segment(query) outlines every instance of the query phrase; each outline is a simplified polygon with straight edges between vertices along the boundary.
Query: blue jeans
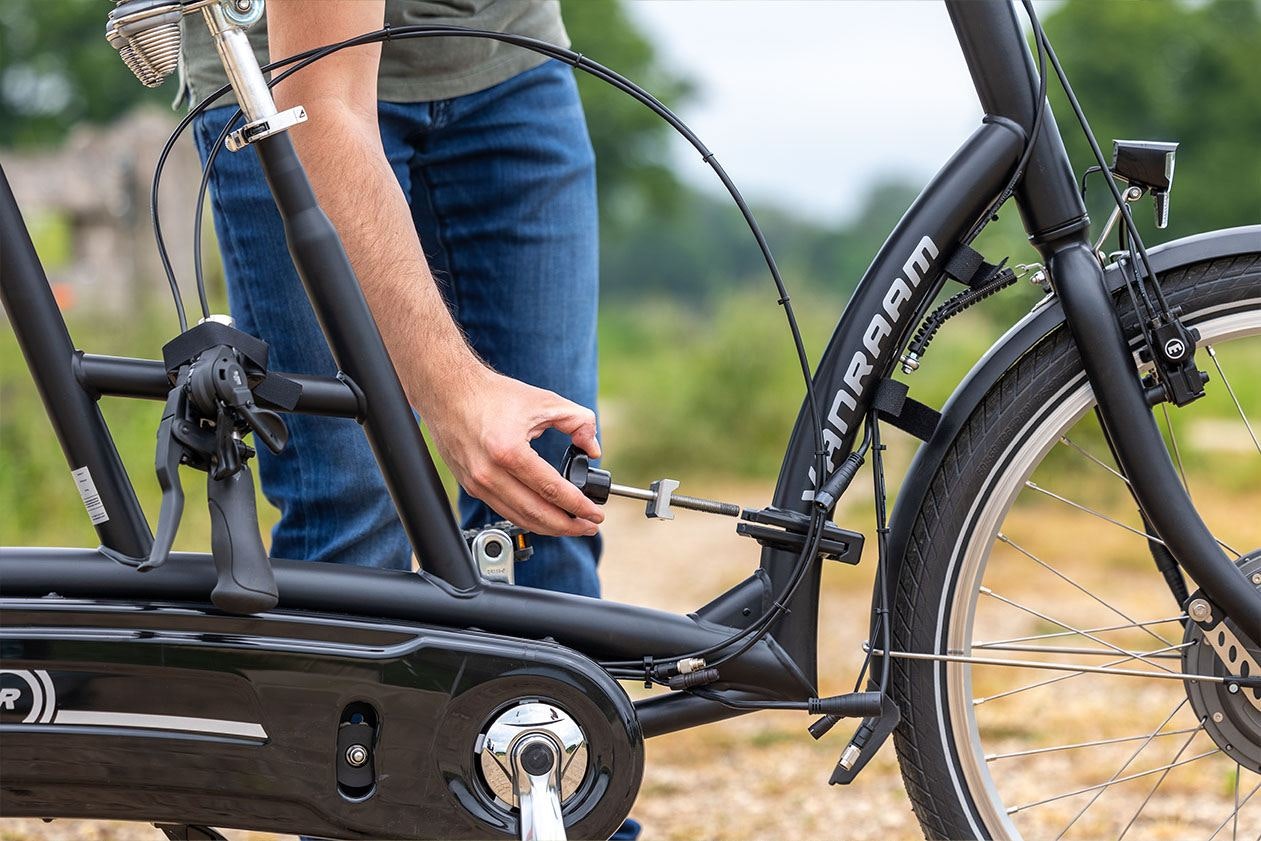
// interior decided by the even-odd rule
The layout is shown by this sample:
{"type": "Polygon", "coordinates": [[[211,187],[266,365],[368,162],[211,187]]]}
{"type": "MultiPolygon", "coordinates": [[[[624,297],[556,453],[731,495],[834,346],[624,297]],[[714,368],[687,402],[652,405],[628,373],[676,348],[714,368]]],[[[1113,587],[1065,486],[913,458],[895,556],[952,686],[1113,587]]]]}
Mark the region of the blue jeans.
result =
{"type": "MultiPolygon", "coordinates": [[[[489,89],[466,96],[432,102],[379,104],[380,133],[388,160],[409,203],[422,246],[454,316],[476,352],[496,370],[594,409],[596,398],[597,219],[593,153],[571,69],[553,59],[489,89]]],[[[410,569],[410,546],[361,427],[351,420],[289,415],[289,446],[277,456],[259,447],[258,470],[265,495],[282,513],[273,533],[273,556],[399,569],[410,569]]],[[[331,376],[337,369],[288,254],[283,229],[254,152],[219,154],[210,180],[214,219],[220,242],[232,313],[240,328],[269,342],[272,369],[331,376]]],[[[534,557],[516,566],[516,581],[523,585],[598,597],[596,566],[601,546],[599,538],[533,537],[534,557]]],[[[194,132],[203,160],[234,108],[215,108],[197,118],[194,132]]],[[[502,518],[461,489],[459,507],[463,528],[479,526],[502,518]]],[[[568,437],[551,429],[533,444],[550,463],[559,465],[568,437]]]]}

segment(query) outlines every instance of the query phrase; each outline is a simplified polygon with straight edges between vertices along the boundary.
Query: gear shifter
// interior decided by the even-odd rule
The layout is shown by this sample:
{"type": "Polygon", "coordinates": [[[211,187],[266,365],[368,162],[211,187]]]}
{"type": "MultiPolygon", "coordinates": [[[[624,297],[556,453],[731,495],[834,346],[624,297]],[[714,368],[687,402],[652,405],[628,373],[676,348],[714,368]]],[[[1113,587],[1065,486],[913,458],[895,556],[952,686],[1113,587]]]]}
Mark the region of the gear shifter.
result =
{"type": "Polygon", "coordinates": [[[174,377],[158,432],[156,470],[163,497],[151,555],[138,569],[148,571],[165,563],[177,532],[185,501],[178,470],[182,464],[206,472],[212,529],[212,552],[219,578],[210,598],[218,608],[234,613],[252,613],[273,608],[279,599],[273,575],[259,532],[252,475],[246,463],[255,453],[241,438],[251,431],[271,452],[281,452],[289,436],[280,415],[255,404],[253,388],[266,377],[266,344],[223,324],[203,323],[170,342],[163,352],[174,377]]]}

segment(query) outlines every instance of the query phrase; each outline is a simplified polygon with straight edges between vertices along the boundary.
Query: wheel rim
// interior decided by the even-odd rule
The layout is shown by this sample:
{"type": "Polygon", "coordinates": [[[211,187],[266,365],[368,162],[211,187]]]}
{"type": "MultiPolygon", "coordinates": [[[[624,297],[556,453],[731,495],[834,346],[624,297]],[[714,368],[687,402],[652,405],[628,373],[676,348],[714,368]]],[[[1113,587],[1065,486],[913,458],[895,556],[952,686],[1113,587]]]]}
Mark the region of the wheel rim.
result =
{"type": "MultiPolygon", "coordinates": [[[[983,825],[974,827],[978,836],[1016,837],[1035,826],[1037,837],[1133,837],[1169,780],[1195,765],[1220,763],[1224,754],[1187,721],[1186,692],[1181,681],[946,662],[933,671],[943,746],[959,760],[951,772],[958,797],[974,802],[983,825]],[[1105,736],[1047,741],[1030,726],[1031,745],[1022,753],[1003,732],[1004,721],[1033,696],[1048,704],[1090,682],[1111,682],[1122,701],[1141,697],[1146,719],[1130,728],[1140,739],[1128,740],[1104,726],[1105,736]],[[1028,778],[1063,766],[1063,756],[1107,771],[1094,789],[1078,792],[1082,767],[1070,765],[1066,774],[1075,780],[1053,780],[1036,796],[1028,788],[1028,778]],[[1184,702],[1165,723],[1164,697],[1184,702]],[[1149,757],[1169,754],[1172,761],[1149,763],[1149,757]],[[1163,750],[1165,742],[1184,747],[1180,753],[1163,750]],[[1006,689],[992,675],[1006,672],[1006,689]],[[1150,694],[1143,687],[1157,684],[1161,687],[1150,694]]],[[[957,581],[952,593],[942,599],[935,638],[941,642],[938,653],[1062,663],[1119,663],[1115,669],[1180,671],[1181,626],[1171,623],[1137,624],[1181,615],[1147,555],[1149,589],[1162,588],[1166,605],[1163,615],[1138,614],[1107,595],[1093,601],[1088,586],[1069,586],[1078,573],[1044,557],[1026,538],[1015,539],[1006,526],[1021,513],[1022,496],[1057,505],[1124,535],[1127,521],[1098,505],[1085,504],[1030,479],[1054,449],[1066,449],[1086,468],[1106,476],[1113,470],[1111,457],[1076,443],[1071,435],[1095,405],[1091,389],[1080,373],[1028,421],[989,474],[953,550],[947,581],[957,581]],[[1094,609],[1095,624],[1065,619],[1067,606],[1038,604],[986,585],[999,578],[1000,564],[990,565],[997,546],[1002,546],[1002,565],[1024,564],[1026,570],[1077,594],[1094,609]],[[1019,627],[1014,615],[1048,629],[1038,633],[986,634],[998,627],[1019,627]],[[1137,637],[1149,643],[1144,649],[1126,648],[1115,641],[1137,637]],[[1028,651],[1031,646],[1045,647],[1048,639],[1065,651],[1028,651]],[[1137,659],[1127,655],[1138,650],[1156,653],[1137,659]],[[993,621],[992,611],[1006,615],[993,621]]],[[[1200,361],[1219,383],[1239,381],[1216,348],[1261,335],[1261,302],[1237,303],[1198,312],[1193,318],[1214,355],[1200,361]]],[[[1261,777],[1235,770],[1233,792],[1241,801],[1261,785],[1261,777]]],[[[1196,477],[1175,434],[1171,437],[1179,468],[1195,489],[1196,477]]],[[[1217,837],[1237,831],[1240,808],[1227,797],[1227,822],[1217,829],[1217,837]]],[[[1261,428],[1252,405],[1246,410],[1234,399],[1253,444],[1261,428]]],[[[1140,524],[1128,535],[1134,556],[1148,551],[1140,524]]],[[[1249,456],[1256,460],[1252,476],[1261,475],[1261,446],[1249,456]]],[[[1108,481],[1124,490],[1123,479],[1111,474],[1108,481]]],[[[1252,808],[1261,809],[1261,793],[1252,808]]]]}

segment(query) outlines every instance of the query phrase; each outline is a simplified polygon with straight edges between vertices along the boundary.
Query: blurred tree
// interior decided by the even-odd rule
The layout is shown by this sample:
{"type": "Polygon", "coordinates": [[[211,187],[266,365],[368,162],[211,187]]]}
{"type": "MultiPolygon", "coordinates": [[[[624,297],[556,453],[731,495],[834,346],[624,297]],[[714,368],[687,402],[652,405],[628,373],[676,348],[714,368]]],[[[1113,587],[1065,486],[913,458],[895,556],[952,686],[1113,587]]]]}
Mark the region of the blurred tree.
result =
{"type": "MultiPolygon", "coordinates": [[[[682,191],[670,165],[668,143],[672,129],[640,103],[583,72],[578,72],[578,82],[588,118],[589,131],[596,154],[599,196],[603,224],[618,229],[651,214],[677,209],[676,202],[682,191]]],[[[672,108],[684,101],[693,90],[690,83],[662,65],[654,45],[627,15],[624,0],[562,0],[562,14],[574,49],[639,84],[672,108]]]]}
{"type": "MultiPolygon", "coordinates": [[[[1142,3],[1111,3],[1094,0],[1069,0],[1046,17],[1044,25],[1102,147],[1110,159],[1112,138],[1180,141],[1169,230],[1145,235],[1154,242],[1208,229],[1261,222],[1261,157],[1256,150],[1261,131],[1261,75],[1257,64],[1261,51],[1261,2],[1257,0],[1212,0],[1202,3],[1154,0],[1142,3]]],[[[1077,172],[1095,163],[1061,90],[1052,81],[1050,98],[1077,172]]],[[[1088,194],[1093,215],[1101,220],[1108,210],[1105,187],[1093,177],[1088,194]]],[[[1152,212],[1145,206],[1134,214],[1145,232],[1153,231],[1152,212]]]]}
{"type": "Polygon", "coordinates": [[[73,126],[81,122],[107,123],[142,101],[165,106],[173,96],[171,89],[149,90],[139,84],[104,38],[106,17],[112,5],[102,0],[3,0],[0,4],[0,146],[35,146],[58,143],[73,126]]]}
{"type": "MultiPolygon", "coordinates": [[[[175,94],[171,83],[153,92],[140,86],[102,37],[110,4],[104,0],[3,0],[0,4],[0,146],[36,146],[60,141],[72,126],[81,122],[108,122],[138,103],[168,104],[175,94]]],[[[597,155],[601,205],[607,221],[615,224],[670,208],[680,189],[669,165],[668,126],[640,104],[603,83],[579,73],[579,82],[597,155]]],[[[662,66],[653,45],[626,13],[624,0],[563,0],[563,13],[574,47],[641,84],[667,104],[679,104],[691,90],[689,83],[662,66]]]]}

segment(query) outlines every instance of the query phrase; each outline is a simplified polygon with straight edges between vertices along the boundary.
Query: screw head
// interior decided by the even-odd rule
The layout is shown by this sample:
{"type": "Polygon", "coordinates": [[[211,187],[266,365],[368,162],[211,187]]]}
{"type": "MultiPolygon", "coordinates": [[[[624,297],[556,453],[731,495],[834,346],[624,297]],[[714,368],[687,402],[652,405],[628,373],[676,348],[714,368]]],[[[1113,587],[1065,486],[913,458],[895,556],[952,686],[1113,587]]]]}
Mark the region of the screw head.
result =
{"type": "Polygon", "coordinates": [[[1198,622],[1206,622],[1210,620],[1212,615],[1211,607],[1207,601],[1203,599],[1196,599],[1189,605],[1188,612],[1191,618],[1198,622]]]}
{"type": "Polygon", "coordinates": [[[368,761],[369,755],[368,750],[362,745],[355,744],[348,747],[345,756],[347,763],[351,766],[356,768],[361,767],[368,761]]]}
{"type": "Polygon", "coordinates": [[[1230,683],[1228,686],[1228,692],[1232,694],[1237,694],[1240,690],[1238,684],[1234,683],[1230,683]]]}
{"type": "Polygon", "coordinates": [[[1261,573],[1255,573],[1251,576],[1251,580],[1254,585],[1261,586],[1261,573]]]}
{"type": "Polygon", "coordinates": [[[1222,723],[1224,719],[1224,716],[1222,712],[1218,711],[1213,713],[1212,720],[1216,723],[1222,723]]]}
{"type": "Polygon", "coordinates": [[[543,775],[550,771],[555,762],[555,755],[553,750],[547,745],[542,742],[535,742],[525,746],[520,757],[521,768],[528,774],[535,776],[543,775]]]}

